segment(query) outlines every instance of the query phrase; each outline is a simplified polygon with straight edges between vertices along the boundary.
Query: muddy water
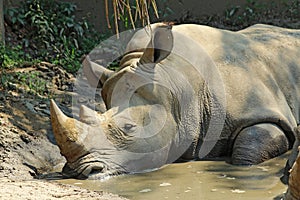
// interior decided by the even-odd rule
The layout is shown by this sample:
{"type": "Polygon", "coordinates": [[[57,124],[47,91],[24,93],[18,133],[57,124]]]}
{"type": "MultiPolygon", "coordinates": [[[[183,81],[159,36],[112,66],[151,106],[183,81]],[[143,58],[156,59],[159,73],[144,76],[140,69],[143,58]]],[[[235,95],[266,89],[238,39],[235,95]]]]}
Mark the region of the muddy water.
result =
{"type": "Polygon", "coordinates": [[[169,199],[174,200],[178,199],[189,200],[225,200],[229,199],[254,200],[258,199],[262,200],[266,199],[282,199],[278,197],[286,191],[286,186],[281,183],[279,178],[282,174],[282,170],[285,165],[288,154],[282,156],[271,160],[256,166],[234,166],[221,161],[203,161],[175,164],[168,165],[157,171],[140,174],[118,176],[120,177],[114,177],[104,181],[86,180],[76,180],[70,179],[60,181],[65,183],[72,184],[89,189],[108,192],[118,194],[133,200],[154,200],[169,199]]]}

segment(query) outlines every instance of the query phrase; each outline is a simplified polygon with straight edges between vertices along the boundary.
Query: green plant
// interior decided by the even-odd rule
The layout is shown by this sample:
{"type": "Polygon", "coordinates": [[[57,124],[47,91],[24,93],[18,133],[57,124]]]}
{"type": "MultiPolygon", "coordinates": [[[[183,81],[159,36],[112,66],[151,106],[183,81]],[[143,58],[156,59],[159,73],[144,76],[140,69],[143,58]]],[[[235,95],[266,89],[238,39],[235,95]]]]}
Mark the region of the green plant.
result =
{"type": "Polygon", "coordinates": [[[38,72],[31,72],[33,73],[25,74],[25,77],[27,77],[27,79],[24,83],[25,86],[28,86],[30,92],[34,94],[39,94],[43,95],[46,91],[46,81],[38,76],[41,74],[38,72]]]}
{"type": "Polygon", "coordinates": [[[3,70],[1,73],[1,79],[0,79],[2,87],[11,89],[16,90],[22,90],[22,92],[30,93],[31,94],[44,96],[44,95],[49,93],[49,91],[47,91],[47,81],[41,77],[41,76],[40,72],[36,71],[22,72],[15,72],[3,73],[3,70]]]}
{"type": "Polygon", "coordinates": [[[26,22],[25,23],[25,18],[26,18],[24,14],[24,12],[19,12],[20,10],[16,8],[11,8],[5,12],[6,17],[9,17],[12,23],[15,24],[19,24],[24,26],[26,22]]]}
{"type": "Polygon", "coordinates": [[[23,36],[23,46],[32,50],[33,56],[49,62],[59,64],[70,72],[76,72],[80,65],[81,56],[89,52],[95,45],[99,43],[102,38],[93,30],[85,20],[78,21],[75,17],[76,5],[72,3],[56,1],[57,0],[28,0],[22,1],[20,7],[7,10],[6,14],[15,28],[14,31],[25,30],[26,34],[19,34],[23,36]]]}
{"type": "Polygon", "coordinates": [[[158,13],[160,17],[165,18],[169,16],[170,15],[174,14],[174,12],[170,6],[169,8],[169,4],[167,0],[161,0],[161,4],[164,6],[162,8],[158,10],[158,13]]]}
{"type": "Polygon", "coordinates": [[[250,21],[255,21],[255,19],[258,15],[258,13],[262,13],[263,9],[267,6],[265,4],[257,2],[258,1],[252,0],[247,0],[247,1],[246,5],[242,7],[240,6],[234,6],[230,8],[225,11],[225,17],[226,21],[234,26],[240,25],[250,21]]]}
{"type": "Polygon", "coordinates": [[[23,51],[21,46],[10,47],[8,46],[0,45],[0,68],[3,69],[10,69],[16,67],[21,67],[26,64],[36,62],[36,60],[33,60],[29,54],[25,53],[23,51]]]}
{"type": "Polygon", "coordinates": [[[8,87],[8,83],[9,83],[11,79],[13,79],[11,75],[4,73],[2,69],[0,72],[0,77],[1,77],[0,79],[1,83],[0,81],[1,85],[0,83],[0,89],[8,87]]]}
{"type": "Polygon", "coordinates": [[[290,16],[298,16],[299,19],[300,15],[300,1],[298,0],[294,0],[294,1],[287,3],[287,10],[288,12],[286,13],[290,16]]]}

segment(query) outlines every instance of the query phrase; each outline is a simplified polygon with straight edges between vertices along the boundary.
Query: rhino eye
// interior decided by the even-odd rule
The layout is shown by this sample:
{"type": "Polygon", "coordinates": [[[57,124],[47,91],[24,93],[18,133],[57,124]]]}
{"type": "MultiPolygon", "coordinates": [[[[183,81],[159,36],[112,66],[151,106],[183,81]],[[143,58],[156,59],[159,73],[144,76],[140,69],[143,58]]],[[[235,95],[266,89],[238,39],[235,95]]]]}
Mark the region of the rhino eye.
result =
{"type": "Polygon", "coordinates": [[[137,125],[126,123],[123,128],[126,130],[124,131],[132,131],[136,126],[137,125]]]}

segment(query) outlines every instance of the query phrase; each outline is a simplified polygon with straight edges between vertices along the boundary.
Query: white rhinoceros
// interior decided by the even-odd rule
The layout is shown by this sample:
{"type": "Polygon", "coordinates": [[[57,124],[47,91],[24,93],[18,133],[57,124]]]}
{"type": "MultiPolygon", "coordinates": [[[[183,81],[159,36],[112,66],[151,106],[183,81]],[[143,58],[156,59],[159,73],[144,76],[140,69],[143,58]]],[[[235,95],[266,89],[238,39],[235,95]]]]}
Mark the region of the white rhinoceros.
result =
{"type": "MultiPolygon", "coordinates": [[[[106,113],[98,113],[83,106],[80,112],[80,120],[67,117],[63,114],[55,103],[51,101],[51,118],[54,135],[62,154],[68,160],[62,172],[70,176],[82,178],[103,176],[113,174],[139,172],[158,168],[167,163],[173,162],[178,159],[193,160],[222,157],[230,157],[231,163],[246,165],[259,163],[284,153],[297,143],[294,129],[299,121],[300,91],[300,30],[287,29],[266,25],[255,25],[237,32],[227,31],[200,25],[187,24],[181,25],[154,24],[149,31],[140,30],[133,36],[128,45],[126,54],[121,61],[120,70],[113,72],[91,62],[89,56],[85,61],[85,71],[88,78],[100,80],[103,86],[102,95],[107,109],[106,113]]],[[[290,166],[295,158],[290,160],[290,166]]]]}

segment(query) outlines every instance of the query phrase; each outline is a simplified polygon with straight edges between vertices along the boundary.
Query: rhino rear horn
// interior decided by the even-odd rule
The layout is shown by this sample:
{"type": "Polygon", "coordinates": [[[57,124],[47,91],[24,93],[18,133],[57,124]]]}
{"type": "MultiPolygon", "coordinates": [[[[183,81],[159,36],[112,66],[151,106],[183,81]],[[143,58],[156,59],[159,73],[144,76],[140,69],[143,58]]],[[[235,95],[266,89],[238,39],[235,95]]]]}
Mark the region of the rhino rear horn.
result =
{"type": "Polygon", "coordinates": [[[173,46],[174,40],[173,42],[172,26],[170,25],[165,24],[161,24],[153,28],[153,35],[149,44],[148,45],[141,58],[140,61],[141,64],[154,63],[158,63],[167,57],[171,52],[173,48],[173,46]]]}
{"type": "Polygon", "coordinates": [[[81,122],[88,124],[94,124],[98,122],[98,116],[97,112],[83,105],[81,105],[80,110],[79,117],[81,122]]]}
{"type": "Polygon", "coordinates": [[[93,87],[98,87],[98,83],[100,83],[100,87],[102,87],[104,83],[114,72],[114,71],[108,69],[92,61],[91,60],[89,56],[88,57],[87,55],[82,64],[83,64],[83,71],[87,79],[89,84],[93,87]]]}
{"type": "Polygon", "coordinates": [[[76,160],[80,155],[84,155],[85,151],[84,146],[80,140],[80,135],[83,131],[84,127],[83,123],[72,118],[67,117],[58,107],[55,102],[51,99],[50,106],[51,120],[54,136],[59,147],[62,155],[65,156],[68,162],[72,162],[76,160]]]}

